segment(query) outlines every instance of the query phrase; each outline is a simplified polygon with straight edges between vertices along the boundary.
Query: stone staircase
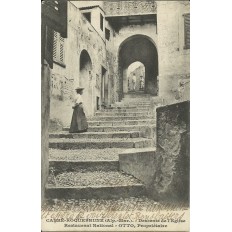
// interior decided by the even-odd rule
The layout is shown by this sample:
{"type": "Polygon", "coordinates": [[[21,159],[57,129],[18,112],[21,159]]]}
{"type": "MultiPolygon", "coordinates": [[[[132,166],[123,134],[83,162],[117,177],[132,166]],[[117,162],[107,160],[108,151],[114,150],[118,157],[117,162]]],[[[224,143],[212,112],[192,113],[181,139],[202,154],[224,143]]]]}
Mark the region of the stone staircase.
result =
{"type": "Polygon", "coordinates": [[[106,109],[96,112],[95,116],[88,118],[89,129],[87,133],[71,134],[68,131],[69,127],[64,127],[62,132],[52,133],[49,136],[49,147],[50,151],[49,158],[49,176],[46,188],[46,198],[51,199],[115,199],[131,197],[138,197],[146,195],[146,191],[145,184],[133,175],[124,172],[120,170],[119,154],[135,154],[138,150],[141,154],[144,148],[145,153],[154,152],[155,142],[155,115],[152,114],[151,105],[151,96],[143,94],[127,94],[121,102],[114,104],[112,109],[106,109]]]}

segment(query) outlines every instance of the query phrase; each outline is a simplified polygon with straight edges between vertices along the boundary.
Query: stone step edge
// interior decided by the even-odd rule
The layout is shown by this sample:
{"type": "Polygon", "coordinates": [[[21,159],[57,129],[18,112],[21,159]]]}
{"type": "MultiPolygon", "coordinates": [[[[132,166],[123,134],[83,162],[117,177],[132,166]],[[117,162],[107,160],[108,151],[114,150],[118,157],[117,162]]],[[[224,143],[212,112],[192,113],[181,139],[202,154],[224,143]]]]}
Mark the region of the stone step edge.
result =
{"type": "Polygon", "coordinates": [[[126,149],[123,151],[119,153],[119,157],[120,155],[124,155],[137,154],[142,153],[146,154],[144,153],[156,152],[156,147],[150,147],[146,148],[134,148],[126,149]]]}
{"type": "Polygon", "coordinates": [[[128,116],[132,114],[136,116],[139,115],[140,115],[144,116],[149,115],[153,113],[148,111],[146,112],[142,111],[140,112],[136,111],[138,112],[116,112],[112,111],[114,112],[108,111],[100,111],[102,112],[97,112],[96,111],[95,116],[100,115],[106,114],[105,115],[107,116],[113,114],[111,115],[122,116],[128,116]]]}
{"type": "Polygon", "coordinates": [[[114,115],[114,113],[111,114],[113,115],[95,115],[91,117],[87,117],[87,120],[90,120],[96,118],[129,118],[127,117],[131,118],[132,118],[132,117],[136,119],[136,118],[140,119],[139,118],[144,116],[145,117],[149,119],[149,117],[150,119],[152,115],[153,117],[153,113],[146,114],[142,115],[134,115],[136,116],[130,115],[114,115]]]}
{"type": "Polygon", "coordinates": [[[111,163],[114,162],[118,162],[118,160],[63,160],[49,159],[49,162],[62,162],[77,163],[96,163],[100,162],[98,163],[107,162],[111,163]]]}
{"type": "MultiPolygon", "coordinates": [[[[141,125],[137,124],[139,125],[127,125],[113,126],[102,126],[104,125],[100,126],[89,126],[89,128],[119,128],[126,127],[124,128],[131,127],[149,127],[147,126],[152,127],[156,127],[156,124],[146,125],[141,125]]],[[[63,127],[63,130],[66,130],[70,128],[71,127],[63,127]]],[[[126,132],[128,131],[124,131],[122,132],[126,132]]],[[[96,133],[98,133],[97,131],[96,133]]]]}
{"type": "Polygon", "coordinates": [[[68,187],[64,186],[52,186],[48,184],[46,184],[46,189],[78,189],[76,190],[81,189],[93,189],[110,188],[127,187],[133,186],[144,187],[144,184],[142,183],[140,184],[136,183],[138,184],[133,183],[135,184],[118,185],[98,185],[82,186],[66,186],[68,187]]]}
{"type": "MultiPolygon", "coordinates": [[[[89,123],[120,123],[123,121],[121,120],[122,121],[107,120],[109,121],[103,120],[88,120],[89,123]]],[[[145,122],[156,121],[156,119],[148,118],[149,119],[144,118],[146,119],[140,119],[130,120],[126,120],[126,122],[132,122],[130,123],[135,122],[142,122],[140,123],[145,122]]],[[[69,128],[69,126],[64,126],[64,128],[69,128]]]]}
{"type": "Polygon", "coordinates": [[[68,143],[77,143],[81,142],[81,143],[85,142],[87,143],[91,142],[95,143],[109,142],[138,142],[143,141],[152,140],[152,139],[141,137],[137,137],[139,138],[102,138],[98,139],[88,138],[80,138],[82,139],[74,138],[50,138],[49,141],[51,143],[59,143],[63,142],[68,143]],[[106,141],[104,140],[108,140],[107,139],[112,141],[106,141]]]}
{"type": "Polygon", "coordinates": [[[125,125],[115,126],[117,125],[111,126],[91,126],[88,128],[103,128],[101,127],[106,128],[119,128],[126,127],[124,128],[131,127],[149,127],[147,126],[152,127],[156,127],[156,124],[145,125],[141,125],[139,124],[137,125],[125,125]]]}
{"type": "MultiPolygon", "coordinates": [[[[70,133],[61,131],[61,132],[48,133],[50,134],[48,135],[52,135],[56,134],[54,135],[63,134],[69,134],[74,135],[83,134],[90,135],[94,134],[92,135],[105,134],[131,134],[140,133],[140,131],[124,131],[108,132],[92,132],[76,133],[70,133]]],[[[63,127],[67,129],[68,128],[70,127],[63,127]]]]}
{"type": "MultiPolygon", "coordinates": [[[[130,120],[126,120],[126,122],[145,122],[143,121],[149,122],[153,120],[155,121],[157,119],[153,119],[149,118],[148,119],[146,118],[144,119],[140,119],[130,120]]],[[[104,123],[110,123],[108,122],[113,123],[118,123],[123,121],[118,121],[112,120],[113,121],[108,120],[110,121],[100,120],[92,121],[94,120],[88,120],[88,122],[95,123],[99,122],[104,123]]]]}

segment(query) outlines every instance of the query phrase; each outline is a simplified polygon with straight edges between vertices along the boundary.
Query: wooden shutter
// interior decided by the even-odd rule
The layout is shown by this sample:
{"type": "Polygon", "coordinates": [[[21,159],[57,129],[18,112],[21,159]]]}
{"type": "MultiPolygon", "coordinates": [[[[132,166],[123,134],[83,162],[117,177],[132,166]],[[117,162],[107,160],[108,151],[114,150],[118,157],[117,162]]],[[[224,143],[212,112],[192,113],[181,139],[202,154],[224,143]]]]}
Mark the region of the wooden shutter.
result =
{"type": "Polygon", "coordinates": [[[55,30],[54,32],[54,36],[53,45],[53,59],[56,60],[57,60],[57,52],[58,38],[58,34],[55,30]]]}
{"type": "Polygon", "coordinates": [[[60,33],[59,33],[55,31],[54,32],[53,49],[53,57],[54,61],[62,63],[64,63],[64,39],[65,38],[61,37],[60,33]]]}
{"type": "Polygon", "coordinates": [[[185,44],[184,48],[186,49],[190,49],[190,14],[185,14],[184,17],[184,34],[185,44]]]}
{"type": "Polygon", "coordinates": [[[64,38],[60,36],[60,51],[59,49],[60,55],[59,53],[60,57],[59,55],[60,58],[59,61],[63,63],[64,63],[64,38]]]}

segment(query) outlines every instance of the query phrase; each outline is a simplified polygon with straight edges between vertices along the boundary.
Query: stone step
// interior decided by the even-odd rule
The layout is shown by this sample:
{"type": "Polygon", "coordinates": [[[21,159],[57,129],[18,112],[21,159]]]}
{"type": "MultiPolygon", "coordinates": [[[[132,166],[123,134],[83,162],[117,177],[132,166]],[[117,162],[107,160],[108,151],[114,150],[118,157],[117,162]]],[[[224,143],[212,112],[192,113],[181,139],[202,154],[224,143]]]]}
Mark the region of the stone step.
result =
{"type": "Polygon", "coordinates": [[[155,124],[156,122],[156,120],[154,119],[145,119],[143,120],[134,120],[118,121],[88,121],[88,125],[91,126],[115,126],[132,125],[144,125],[155,124]]]}
{"type": "Polygon", "coordinates": [[[144,108],[140,108],[133,107],[129,108],[119,108],[107,109],[103,109],[100,111],[96,111],[99,112],[109,112],[124,113],[130,112],[133,113],[138,112],[138,113],[142,112],[141,113],[145,111],[145,112],[149,112],[151,108],[150,107],[144,108]]]}
{"type": "Polygon", "coordinates": [[[120,160],[118,155],[122,153],[125,149],[121,148],[107,148],[103,149],[93,149],[65,150],[53,149],[49,149],[49,160],[68,161],[99,161],[103,160],[105,161],[109,161],[114,160],[112,161],[116,161],[120,160]]]}
{"type": "Polygon", "coordinates": [[[126,149],[116,148],[107,148],[105,149],[91,149],[73,150],[69,150],[49,149],[49,169],[53,171],[56,175],[62,172],[79,171],[79,172],[96,171],[119,171],[119,154],[123,152],[126,149]]]}
{"type": "MultiPolygon", "coordinates": [[[[109,132],[126,131],[138,131],[145,130],[151,128],[156,128],[156,126],[155,124],[152,124],[148,125],[133,125],[115,126],[89,126],[88,131],[89,132],[109,132]]],[[[64,131],[68,131],[69,129],[69,127],[64,127],[63,129],[64,131]]]]}
{"type": "Polygon", "coordinates": [[[150,148],[141,148],[133,149],[135,148],[129,149],[124,149],[123,151],[119,153],[119,156],[132,156],[136,154],[136,155],[140,155],[153,154],[156,152],[156,148],[154,147],[150,148]]]}
{"type": "Polygon", "coordinates": [[[69,161],[53,160],[49,160],[49,168],[51,173],[51,171],[56,175],[65,172],[85,172],[102,171],[106,171],[104,172],[111,171],[119,171],[119,161],[113,160],[99,160],[79,161],[69,161]]]}
{"type": "Polygon", "coordinates": [[[131,148],[133,149],[127,149],[123,151],[119,154],[119,164],[120,170],[131,175],[132,175],[143,182],[147,188],[153,184],[156,164],[155,157],[156,147],[151,147],[153,148],[145,148],[137,149],[131,148]]]}
{"type": "Polygon", "coordinates": [[[132,102],[128,103],[123,103],[122,105],[126,107],[133,106],[140,107],[144,107],[151,108],[152,107],[151,104],[142,104],[135,102],[132,102]]]}
{"type": "Polygon", "coordinates": [[[149,116],[152,114],[149,112],[144,111],[142,112],[97,112],[96,111],[95,116],[117,116],[121,117],[126,116],[130,117],[143,116],[149,116]]]}
{"type": "MultiPolygon", "coordinates": [[[[125,132],[93,132],[75,133],[70,133],[65,131],[63,132],[53,133],[49,134],[49,138],[66,138],[75,139],[79,138],[81,139],[86,138],[95,139],[114,138],[136,138],[140,137],[140,135],[139,131],[125,132]]],[[[89,124],[91,124],[90,122],[89,124]]]]}
{"type": "Polygon", "coordinates": [[[124,94],[124,98],[149,98],[152,96],[150,94],[138,93],[131,93],[133,92],[124,94]]]}
{"type": "Polygon", "coordinates": [[[151,104],[151,102],[147,102],[133,101],[126,101],[122,100],[121,102],[116,103],[116,105],[126,105],[131,104],[137,106],[150,106],[151,104]]]}
{"type": "Polygon", "coordinates": [[[150,119],[154,119],[154,117],[151,113],[150,115],[136,116],[112,116],[114,115],[108,116],[98,116],[90,117],[86,120],[89,121],[116,121],[123,120],[121,121],[131,120],[135,120],[150,119]]]}
{"type": "Polygon", "coordinates": [[[137,101],[138,102],[150,103],[151,102],[151,98],[123,98],[122,101],[133,102],[137,101]]]}
{"type": "Polygon", "coordinates": [[[67,199],[89,199],[93,198],[102,199],[116,199],[128,197],[134,197],[143,196],[145,193],[145,188],[143,184],[138,180],[132,176],[125,174],[121,172],[88,172],[84,173],[76,172],[68,172],[66,173],[62,173],[58,175],[54,176],[50,175],[46,187],[46,198],[67,199]]]}
{"type": "Polygon", "coordinates": [[[151,106],[146,107],[148,106],[143,107],[131,106],[117,106],[119,107],[115,107],[111,109],[105,109],[100,111],[105,112],[129,112],[133,111],[136,112],[134,111],[139,112],[145,112],[143,111],[149,112],[153,109],[152,108],[151,106]]]}
{"type": "Polygon", "coordinates": [[[49,164],[50,172],[53,171],[56,175],[62,172],[79,171],[77,172],[98,171],[119,171],[119,154],[123,152],[126,149],[116,148],[107,148],[105,149],[89,149],[69,150],[49,149],[49,164]]]}
{"type": "Polygon", "coordinates": [[[149,147],[153,146],[153,142],[151,139],[141,138],[126,138],[96,139],[77,139],[55,138],[51,138],[53,139],[49,139],[49,148],[65,150],[72,149],[89,149],[94,148],[94,149],[115,148],[136,148],[149,147]]]}
{"type": "Polygon", "coordinates": [[[120,109],[119,110],[121,109],[122,111],[122,109],[129,110],[127,109],[131,110],[129,109],[136,110],[147,110],[151,108],[150,104],[149,106],[145,106],[131,105],[127,104],[127,106],[125,106],[121,104],[122,105],[113,105],[112,108],[108,109],[104,109],[107,111],[116,110],[120,109]]]}
{"type": "Polygon", "coordinates": [[[156,161],[155,156],[156,148],[154,147],[152,148],[145,148],[137,149],[133,148],[131,149],[127,149],[123,151],[119,154],[119,166],[120,170],[134,176],[135,177],[140,180],[148,187],[151,185],[154,180],[154,176],[156,165],[156,161]]]}

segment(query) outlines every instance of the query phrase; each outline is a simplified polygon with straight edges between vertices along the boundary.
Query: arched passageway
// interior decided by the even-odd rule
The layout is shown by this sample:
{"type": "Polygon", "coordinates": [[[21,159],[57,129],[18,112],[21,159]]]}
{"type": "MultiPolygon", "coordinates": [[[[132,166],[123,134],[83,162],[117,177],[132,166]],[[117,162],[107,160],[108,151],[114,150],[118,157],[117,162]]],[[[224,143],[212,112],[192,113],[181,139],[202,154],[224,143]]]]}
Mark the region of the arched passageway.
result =
{"type": "Polygon", "coordinates": [[[136,61],[143,63],[145,68],[145,80],[144,93],[147,93],[156,96],[158,95],[158,84],[157,80],[158,72],[158,53],[156,47],[150,38],[146,36],[142,35],[136,35],[130,37],[123,42],[120,46],[118,55],[119,63],[119,74],[120,76],[119,81],[119,85],[120,98],[122,98],[123,94],[128,92],[128,82],[127,71],[129,66],[136,61]]]}
{"type": "Polygon", "coordinates": [[[138,61],[136,61],[128,66],[127,73],[128,91],[129,92],[144,92],[145,88],[145,68],[144,64],[138,61]]]}
{"type": "Polygon", "coordinates": [[[93,91],[91,82],[92,80],[92,64],[91,59],[87,51],[83,49],[80,55],[80,73],[79,84],[80,86],[85,88],[83,95],[84,105],[85,103],[86,114],[88,115],[92,113],[93,104],[92,100],[93,102],[92,96],[93,98],[93,91]]]}

